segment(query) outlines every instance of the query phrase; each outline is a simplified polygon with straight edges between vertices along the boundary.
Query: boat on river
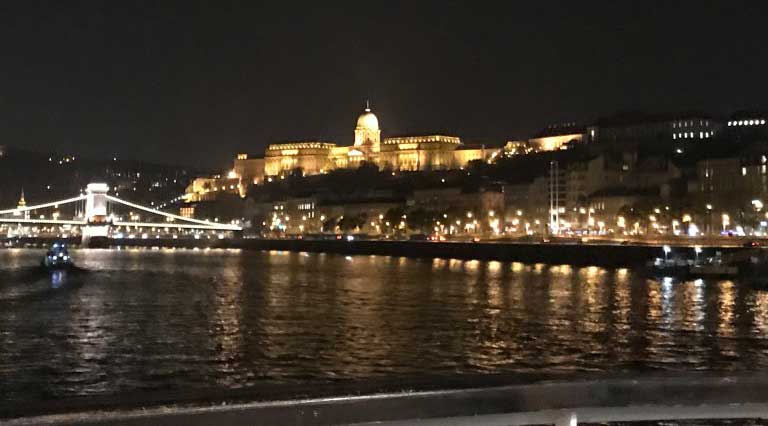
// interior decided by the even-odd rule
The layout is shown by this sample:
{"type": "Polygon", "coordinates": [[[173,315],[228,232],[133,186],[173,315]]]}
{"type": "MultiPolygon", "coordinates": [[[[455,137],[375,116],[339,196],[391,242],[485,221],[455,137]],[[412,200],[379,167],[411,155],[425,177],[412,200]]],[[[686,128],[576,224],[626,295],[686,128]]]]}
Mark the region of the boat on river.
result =
{"type": "Polygon", "coordinates": [[[41,263],[42,266],[49,270],[68,269],[75,267],[74,263],[67,249],[66,244],[62,243],[54,243],[47,252],[41,263]]]}
{"type": "Polygon", "coordinates": [[[722,278],[735,277],[746,272],[750,268],[746,268],[747,265],[733,258],[723,256],[721,252],[716,252],[714,256],[699,258],[700,249],[696,249],[697,255],[695,259],[682,258],[678,257],[670,258],[666,256],[669,252],[669,248],[665,247],[665,258],[657,258],[647,264],[647,269],[653,274],[659,276],[670,276],[682,278],[722,278]]]}

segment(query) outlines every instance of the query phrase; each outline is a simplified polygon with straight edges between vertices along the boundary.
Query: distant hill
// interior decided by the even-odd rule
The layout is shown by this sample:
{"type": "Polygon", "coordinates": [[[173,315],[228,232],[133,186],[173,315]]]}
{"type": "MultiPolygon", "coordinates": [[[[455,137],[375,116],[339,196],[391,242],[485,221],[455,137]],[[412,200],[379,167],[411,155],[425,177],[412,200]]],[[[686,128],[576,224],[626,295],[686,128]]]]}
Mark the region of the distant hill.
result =
{"type": "Polygon", "coordinates": [[[75,155],[65,155],[53,153],[43,153],[14,148],[0,146],[0,209],[16,206],[22,187],[28,204],[57,200],[77,194],[90,182],[106,182],[122,198],[149,205],[152,201],[157,205],[179,196],[193,178],[199,175],[210,174],[210,170],[158,164],[130,160],[81,158],[75,155]]]}

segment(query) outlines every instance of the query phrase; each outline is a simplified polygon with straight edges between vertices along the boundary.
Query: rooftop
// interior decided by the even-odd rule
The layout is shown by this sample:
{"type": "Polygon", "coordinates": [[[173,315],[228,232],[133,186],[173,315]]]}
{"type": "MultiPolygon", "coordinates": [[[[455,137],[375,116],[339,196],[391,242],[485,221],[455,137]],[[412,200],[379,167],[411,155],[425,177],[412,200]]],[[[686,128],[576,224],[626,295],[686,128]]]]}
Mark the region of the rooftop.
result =
{"type": "Polygon", "coordinates": [[[602,127],[615,127],[636,125],[650,123],[658,123],[669,122],[677,120],[692,119],[713,119],[712,115],[699,111],[690,111],[671,113],[650,113],[639,111],[624,111],[613,115],[597,119],[591,124],[602,127]]]}

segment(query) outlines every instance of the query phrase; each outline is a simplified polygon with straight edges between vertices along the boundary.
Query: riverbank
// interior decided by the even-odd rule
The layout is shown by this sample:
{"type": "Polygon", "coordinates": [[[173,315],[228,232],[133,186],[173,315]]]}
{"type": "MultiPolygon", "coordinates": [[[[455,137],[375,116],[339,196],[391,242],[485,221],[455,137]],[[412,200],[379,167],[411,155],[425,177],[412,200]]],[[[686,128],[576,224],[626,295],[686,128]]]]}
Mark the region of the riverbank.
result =
{"type": "MultiPolygon", "coordinates": [[[[643,266],[648,261],[663,256],[662,246],[535,243],[484,242],[450,242],[363,240],[355,241],[335,240],[287,239],[236,239],[234,240],[172,240],[169,246],[194,248],[195,247],[236,248],[248,250],[274,250],[294,252],[329,253],[347,255],[372,255],[417,258],[440,258],[449,259],[510,261],[528,263],[567,264],[579,266],[628,267],[643,266]]],[[[166,242],[133,239],[116,242],[117,245],[144,247],[165,246],[166,242]]],[[[701,256],[713,255],[717,251],[725,253],[744,249],[729,247],[704,247],[701,256]]],[[[693,258],[695,255],[693,247],[673,247],[673,254],[693,258]]]]}
{"type": "MultiPolygon", "coordinates": [[[[365,240],[271,239],[112,239],[111,246],[134,247],[218,248],[234,248],[248,250],[273,250],[297,252],[329,253],[347,255],[373,255],[418,258],[441,258],[450,259],[511,261],[527,263],[566,264],[584,266],[624,267],[642,266],[648,261],[663,256],[662,245],[583,244],[567,243],[455,242],[365,240]]],[[[703,246],[701,256],[712,256],[717,251],[725,254],[747,249],[736,247],[703,246]]],[[[670,256],[695,257],[694,248],[689,246],[673,246],[670,256]]],[[[16,246],[33,245],[43,246],[51,241],[42,239],[17,240],[16,246]]],[[[79,243],[73,240],[70,244],[79,243]]]]}

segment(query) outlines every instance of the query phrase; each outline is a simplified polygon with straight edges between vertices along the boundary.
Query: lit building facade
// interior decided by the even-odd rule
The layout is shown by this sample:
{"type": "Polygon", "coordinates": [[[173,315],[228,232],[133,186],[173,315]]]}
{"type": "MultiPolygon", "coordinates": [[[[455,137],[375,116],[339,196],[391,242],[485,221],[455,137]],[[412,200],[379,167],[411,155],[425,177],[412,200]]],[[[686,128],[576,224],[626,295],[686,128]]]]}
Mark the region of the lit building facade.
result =
{"type": "Polygon", "coordinates": [[[723,127],[723,123],[707,114],[696,112],[668,114],[624,113],[601,119],[587,127],[587,136],[590,142],[606,143],[647,142],[654,142],[665,143],[671,141],[687,141],[711,139],[717,135],[723,127]]]}
{"type": "Polygon", "coordinates": [[[184,197],[184,201],[189,203],[218,200],[220,194],[236,194],[242,196],[241,191],[242,187],[239,178],[235,177],[231,171],[230,175],[225,177],[218,175],[207,177],[199,177],[194,179],[188,186],[185,191],[184,197]]]}
{"type": "Polygon", "coordinates": [[[462,144],[458,137],[438,135],[416,136],[387,138],[383,142],[379,156],[379,165],[384,168],[390,168],[396,170],[406,170],[410,171],[421,170],[450,169],[461,162],[456,157],[456,151],[462,144]]]}
{"type": "Polygon", "coordinates": [[[725,127],[725,134],[731,139],[741,143],[747,143],[755,141],[764,140],[768,139],[768,112],[756,111],[740,111],[730,116],[725,127]]]}
{"type": "Polygon", "coordinates": [[[265,158],[251,157],[247,154],[242,153],[237,155],[232,171],[240,180],[244,184],[259,184],[263,181],[265,173],[265,158]]]}
{"type": "Polygon", "coordinates": [[[316,141],[304,142],[273,144],[268,147],[265,153],[264,172],[265,176],[275,176],[289,173],[300,168],[304,174],[315,174],[322,173],[326,170],[332,168],[332,154],[335,144],[316,141]]]}
{"type": "Polygon", "coordinates": [[[584,142],[586,138],[585,128],[577,125],[576,123],[564,123],[566,124],[552,125],[541,131],[534,137],[528,140],[528,144],[534,152],[563,150],[568,148],[572,144],[584,142]]]}

